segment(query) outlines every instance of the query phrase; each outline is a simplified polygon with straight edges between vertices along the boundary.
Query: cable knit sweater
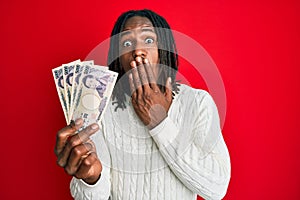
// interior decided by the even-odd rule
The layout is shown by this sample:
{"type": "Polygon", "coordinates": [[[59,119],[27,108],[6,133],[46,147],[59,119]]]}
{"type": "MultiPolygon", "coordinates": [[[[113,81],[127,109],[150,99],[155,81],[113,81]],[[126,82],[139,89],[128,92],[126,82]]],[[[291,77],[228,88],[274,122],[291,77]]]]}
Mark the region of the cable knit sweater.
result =
{"type": "Polygon", "coordinates": [[[206,199],[222,199],[226,193],[230,178],[230,161],[229,154],[221,133],[218,112],[215,103],[207,92],[184,85],[180,85],[180,91],[175,96],[168,113],[168,117],[153,129],[149,131],[138,118],[130,102],[131,98],[127,97],[127,108],[115,110],[115,105],[109,104],[101,123],[101,130],[93,136],[99,158],[102,162],[103,168],[99,181],[94,185],[88,185],[84,181],[73,178],[70,185],[72,196],[76,199],[131,200],[195,200],[197,194],[206,199]]]}

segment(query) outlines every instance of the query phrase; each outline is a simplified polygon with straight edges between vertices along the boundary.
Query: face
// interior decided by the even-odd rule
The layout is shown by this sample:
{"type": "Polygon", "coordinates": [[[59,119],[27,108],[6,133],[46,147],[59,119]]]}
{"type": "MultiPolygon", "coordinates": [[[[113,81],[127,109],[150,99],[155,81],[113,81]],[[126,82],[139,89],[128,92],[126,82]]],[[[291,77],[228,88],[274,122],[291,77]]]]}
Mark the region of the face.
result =
{"type": "Polygon", "coordinates": [[[158,66],[159,60],[158,51],[157,36],[155,32],[154,28],[150,20],[145,17],[136,16],[128,19],[125,24],[124,28],[121,33],[120,46],[120,59],[121,65],[124,69],[126,73],[128,71],[131,69],[130,62],[135,60],[135,57],[139,56],[143,58],[147,58],[152,68],[154,74],[157,78],[158,72],[158,66]]]}
{"type": "Polygon", "coordinates": [[[94,89],[99,86],[100,83],[94,78],[90,77],[88,78],[87,78],[85,83],[87,87],[94,89]]]}

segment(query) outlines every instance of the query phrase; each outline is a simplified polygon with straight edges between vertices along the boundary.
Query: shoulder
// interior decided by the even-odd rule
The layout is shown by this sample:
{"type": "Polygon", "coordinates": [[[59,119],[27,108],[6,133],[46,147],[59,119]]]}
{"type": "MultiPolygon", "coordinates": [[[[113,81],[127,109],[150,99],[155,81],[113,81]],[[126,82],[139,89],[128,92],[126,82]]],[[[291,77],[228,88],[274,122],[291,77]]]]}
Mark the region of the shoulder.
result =
{"type": "Polygon", "coordinates": [[[219,115],[217,107],[212,97],[207,91],[200,89],[193,88],[189,86],[184,84],[180,84],[179,89],[179,93],[175,95],[172,107],[175,110],[181,111],[183,113],[182,111],[188,115],[195,116],[193,117],[201,115],[203,117],[206,115],[211,117],[206,117],[207,119],[212,117],[216,118],[217,121],[219,121],[219,115]]]}
{"type": "Polygon", "coordinates": [[[211,96],[207,91],[200,89],[193,88],[190,86],[184,84],[180,84],[179,86],[179,90],[178,94],[175,95],[175,101],[179,100],[179,102],[186,104],[185,102],[190,102],[199,106],[205,104],[214,104],[213,98],[211,96]]]}

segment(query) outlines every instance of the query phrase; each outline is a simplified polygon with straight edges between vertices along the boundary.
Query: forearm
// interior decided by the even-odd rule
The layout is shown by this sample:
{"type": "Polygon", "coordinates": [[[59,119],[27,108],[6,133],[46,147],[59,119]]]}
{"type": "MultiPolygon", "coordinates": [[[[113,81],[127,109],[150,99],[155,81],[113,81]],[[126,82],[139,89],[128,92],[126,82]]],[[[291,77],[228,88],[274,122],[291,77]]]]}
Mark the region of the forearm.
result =
{"type": "Polygon", "coordinates": [[[200,146],[191,138],[185,139],[186,133],[180,133],[176,126],[173,123],[171,119],[167,118],[157,128],[152,130],[150,134],[156,142],[162,155],[175,175],[191,190],[200,195],[206,199],[220,199],[225,195],[228,185],[230,177],[230,160],[227,148],[221,136],[209,153],[205,155],[200,146]]]}
{"type": "Polygon", "coordinates": [[[229,156],[220,155],[220,150],[227,151],[224,147],[221,141],[215,146],[215,149],[204,158],[199,158],[197,151],[197,147],[193,144],[181,155],[176,154],[176,152],[171,150],[167,148],[161,151],[165,159],[170,160],[177,159],[172,163],[170,165],[170,167],[180,180],[190,189],[202,197],[206,199],[221,199],[225,196],[229,182],[230,176],[230,165],[229,156]]]}
{"type": "Polygon", "coordinates": [[[95,199],[106,200],[109,198],[110,194],[111,187],[110,176],[110,158],[109,154],[104,137],[103,131],[101,130],[95,134],[91,139],[94,141],[96,148],[97,154],[102,164],[102,169],[100,177],[94,184],[89,184],[82,180],[73,177],[70,184],[70,189],[72,197],[77,200],[84,200],[95,199]]]}

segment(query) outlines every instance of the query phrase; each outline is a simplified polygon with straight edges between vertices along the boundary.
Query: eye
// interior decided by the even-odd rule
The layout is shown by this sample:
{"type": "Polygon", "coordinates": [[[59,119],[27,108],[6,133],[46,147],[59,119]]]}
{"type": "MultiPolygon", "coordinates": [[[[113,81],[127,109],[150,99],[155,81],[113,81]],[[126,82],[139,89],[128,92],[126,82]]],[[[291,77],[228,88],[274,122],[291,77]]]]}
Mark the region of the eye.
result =
{"type": "Polygon", "coordinates": [[[124,43],[123,41],[123,45],[124,47],[128,47],[132,46],[132,42],[128,40],[127,39],[124,43]]]}
{"type": "Polygon", "coordinates": [[[148,44],[154,43],[154,39],[150,38],[146,38],[145,43],[148,44]]]}

